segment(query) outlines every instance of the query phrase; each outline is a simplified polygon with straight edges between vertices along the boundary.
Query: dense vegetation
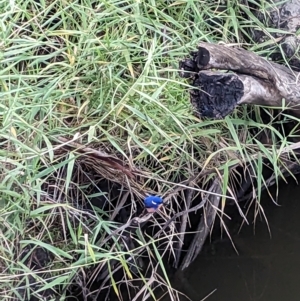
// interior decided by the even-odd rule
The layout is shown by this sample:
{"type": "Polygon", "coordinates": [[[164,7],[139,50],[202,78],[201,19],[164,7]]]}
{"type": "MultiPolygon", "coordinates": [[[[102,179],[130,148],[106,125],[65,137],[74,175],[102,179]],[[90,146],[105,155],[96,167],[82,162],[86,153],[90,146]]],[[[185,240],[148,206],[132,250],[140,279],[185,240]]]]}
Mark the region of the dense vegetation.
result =
{"type": "MultiPolygon", "coordinates": [[[[120,297],[126,290],[121,285],[126,279],[127,287],[138,286],[138,296],[145,300],[156,293],[158,287],[178,301],[178,294],[171,289],[162,255],[173,257],[172,237],[178,234],[174,229],[155,238],[140,232],[137,249],[147,253],[149,268],[135,271],[128,262],[132,248],[125,250],[117,241],[114,245],[102,242],[122,221],[119,212],[125,201],[130,214],[142,209],[142,198],[148,194],[158,194],[166,197],[169,205],[160,218],[168,219],[179,198],[184,201],[187,196],[174,187],[187,188],[186,184],[177,184],[204,171],[208,171],[201,180],[202,186],[194,186],[194,198],[214,176],[222,181],[222,195],[231,194],[235,187],[228,186],[231,170],[235,167],[247,165],[258,181],[253,198],[258,213],[263,211],[258,200],[265,181],[262,171],[265,157],[274,169],[276,182],[286,161],[282,161],[278,151],[289,144],[269,110],[257,107],[242,107],[223,120],[201,120],[194,114],[189,101],[188,83],[178,76],[178,62],[196,48],[198,41],[236,43],[265,57],[269,56],[277,44],[270,33],[268,40],[260,44],[253,42],[251,35],[253,28],[268,33],[275,30],[263,26],[244,1],[225,1],[222,8],[218,1],[116,0],[53,0],[25,0],[9,1],[1,0],[0,5],[0,83],[1,87],[0,120],[0,234],[0,300],[43,300],[43,295],[53,300],[58,293],[63,301],[70,289],[80,288],[83,296],[96,297],[111,284],[113,293],[120,297]],[[100,287],[91,289],[95,267],[107,267],[108,280],[100,287]],[[259,134],[266,131],[273,142],[265,145],[258,140],[259,134]],[[117,267],[124,272],[122,278],[114,278],[113,270],[117,267]],[[270,117],[267,123],[261,119],[261,111],[270,117]],[[166,239],[163,249],[158,247],[159,239],[166,239]]],[[[268,10],[263,0],[257,9],[264,13],[268,10]]],[[[225,218],[222,213],[226,201],[223,197],[219,217],[225,218]]],[[[153,224],[157,226],[159,222],[154,218],[153,224]]],[[[284,122],[291,117],[283,116],[284,122]]]]}

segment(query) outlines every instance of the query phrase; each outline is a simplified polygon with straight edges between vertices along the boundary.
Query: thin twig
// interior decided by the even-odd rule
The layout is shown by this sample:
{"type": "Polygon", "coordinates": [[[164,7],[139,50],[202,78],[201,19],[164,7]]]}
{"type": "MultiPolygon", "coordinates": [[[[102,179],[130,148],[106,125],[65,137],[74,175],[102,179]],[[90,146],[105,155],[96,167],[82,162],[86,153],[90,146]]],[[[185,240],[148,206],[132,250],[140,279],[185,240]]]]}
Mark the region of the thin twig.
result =
{"type": "MultiPolygon", "coordinates": [[[[184,241],[185,231],[187,226],[188,218],[188,213],[185,213],[182,217],[181,224],[179,232],[178,242],[178,246],[176,249],[176,255],[174,265],[175,268],[179,268],[178,267],[180,260],[182,249],[184,241]]],[[[185,205],[188,210],[190,207],[193,196],[193,190],[190,189],[187,191],[187,195],[185,205]]]]}

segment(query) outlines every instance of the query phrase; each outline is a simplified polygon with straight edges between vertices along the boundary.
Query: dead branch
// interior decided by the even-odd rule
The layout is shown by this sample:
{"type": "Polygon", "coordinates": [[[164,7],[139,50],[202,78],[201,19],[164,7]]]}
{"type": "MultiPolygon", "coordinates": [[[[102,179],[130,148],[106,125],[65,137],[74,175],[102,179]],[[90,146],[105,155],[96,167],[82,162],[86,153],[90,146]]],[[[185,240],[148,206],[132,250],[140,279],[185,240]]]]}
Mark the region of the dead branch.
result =
{"type": "MultiPolygon", "coordinates": [[[[181,219],[181,224],[178,237],[178,245],[175,252],[176,252],[175,260],[174,265],[175,268],[178,268],[182,251],[182,250],[184,243],[184,238],[187,225],[189,221],[188,216],[189,216],[187,212],[186,214],[183,215],[181,219]]],[[[194,192],[192,189],[188,189],[187,192],[187,196],[185,201],[185,205],[187,209],[189,209],[191,205],[194,194],[194,192]]],[[[193,185],[192,183],[189,185],[193,185]]]]}
{"type": "Polygon", "coordinates": [[[191,101],[200,115],[213,118],[223,118],[228,114],[232,112],[237,105],[248,104],[262,105],[276,107],[283,107],[283,105],[293,110],[293,115],[300,117],[300,73],[291,70],[284,66],[269,61],[260,57],[254,53],[240,48],[234,48],[216,44],[204,43],[200,43],[197,52],[192,53],[192,57],[181,62],[180,67],[182,77],[187,77],[193,74],[193,81],[192,85],[196,88],[191,90],[191,101]],[[212,69],[225,70],[231,73],[226,73],[219,71],[208,71],[212,69]]]}
{"type": "MultiPolygon", "coordinates": [[[[191,262],[195,259],[200,252],[208,235],[212,228],[215,219],[216,213],[216,209],[219,205],[221,197],[216,195],[210,195],[203,199],[206,203],[206,207],[201,218],[195,235],[192,242],[189,247],[188,251],[181,264],[180,270],[183,270],[189,266],[191,262]]],[[[209,190],[209,191],[213,191],[216,193],[221,193],[221,187],[218,178],[215,178],[213,183],[209,190]]]]}

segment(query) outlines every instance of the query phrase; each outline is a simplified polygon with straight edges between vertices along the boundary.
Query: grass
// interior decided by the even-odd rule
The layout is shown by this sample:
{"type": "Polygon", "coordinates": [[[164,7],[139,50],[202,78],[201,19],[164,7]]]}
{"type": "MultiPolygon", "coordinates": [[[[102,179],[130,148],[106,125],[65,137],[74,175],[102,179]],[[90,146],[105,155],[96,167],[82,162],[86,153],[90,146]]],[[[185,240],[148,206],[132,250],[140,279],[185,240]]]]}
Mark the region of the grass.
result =
{"type": "MultiPolygon", "coordinates": [[[[216,2],[184,0],[178,1],[152,0],[148,1],[122,0],[100,1],[85,0],[67,1],[2,1],[0,3],[0,83],[1,87],[0,122],[0,219],[1,223],[0,262],[0,300],[27,300],[34,296],[40,301],[46,293],[52,301],[59,291],[63,301],[72,282],[84,289],[90,286],[90,271],[96,266],[106,268],[108,280],[103,284],[103,291],[110,283],[117,296],[130,293],[113,274],[118,262],[128,288],[137,285],[142,288],[138,295],[145,301],[149,295],[154,298],[158,286],[178,301],[178,293],[171,288],[163,260],[165,256],[172,257],[172,238],[176,233],[172,232],[152,240],[139,231],[134,250],[137,254],[146,250],[150,268],[144,273],[139,270],[133,272],[128,260],[132,254],[132,248],[124,249],[124,241],[101,245],[100,240],[116,229],[117,223],[113,222],[114,210],[121,204],[123,195],[131,199],[130,212],[141,206],[141,199],[148,193],[168,196],[171,208],[181,194],[170,196],[177,182],[203,171],[217,169],[226,184],[232,167],[250,162],[258,181],[258,193],[255,199],[259,210],[260,191],[265,180],[262,176],[263,158],[269,158],[279,179],[283,162],[278,150],[289,145],[286,139],[271,122],[266,124],[257,118],[254,122],[248,108],[241,108],[222,121],[199,120],[193,113],[189,102],[188,83],[177,76],[178,61],[195,48],[199,41],[234,43],[240,43],[266,57],[270,54],[262,45],[252,42],[248,31],[254,28],[269,32],[252,13],[246,20],[249,9],[238,1],[229,1],[222,10],[216,2]],[[278,142],[276,146],[264,146],[248,132],[251,127],[259,132],[267,129],[278,142]],[[139,181],[125,177],[123,173],[111,167],[112,161],[105,162],[101,159],[103,154],[111,156],[127,169],[135,171],[139,176],[139,181]],[[99,151],[95,158],[89,152],[80,152],[63,138],[99,151]],[[108,211],[92,205],[94,200],[104,200],[110,204],[108,211]],[[166,243],[164,252],[158,248],[159,241],[166,243]],[[103,182],[110,190],[100,188],[103,182]],[[244,36],[250,37],[246,43],[244,36]]],[[[258,117],[265,108],[252,108],[258,117]]],[[[223,186],[223,194],[227,194],[227,185],[223,186]]],[[[270,41],[271,45],[274,40],[269,33],[270,41]]],[[[211,174],[203,182],[210,180],[211,174]]]]}

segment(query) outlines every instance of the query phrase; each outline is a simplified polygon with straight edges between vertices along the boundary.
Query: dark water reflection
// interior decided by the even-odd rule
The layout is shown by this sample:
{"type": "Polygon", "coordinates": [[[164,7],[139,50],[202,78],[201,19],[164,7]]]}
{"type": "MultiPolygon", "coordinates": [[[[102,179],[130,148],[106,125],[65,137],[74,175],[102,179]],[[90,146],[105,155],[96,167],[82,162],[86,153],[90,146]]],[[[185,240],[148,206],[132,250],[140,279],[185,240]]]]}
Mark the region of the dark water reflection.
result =
{"type": "Polygon", "coordinates": [[[262,204],[270,226],[272,235],[271,239],[265,222],[259,217],[254,229],[254,225],[244,226],[239,234],[235,229],[238,225],[230,225],[234,242],[239,252],[238,256],[227,239],[219,240],[210,245],[206,245],[202,253],[194,263],[182,273],[176,273],[174,281],[174,286],[186,294],[194,301],[201,300],[211,292],[217,290],[205,300],[214,301],[300,301],[300,187],[291,179],[288,185],[282,183],[279,192],[278,202],[281,206],[276,206],[266,193],[263,198],[262,204]]]}

